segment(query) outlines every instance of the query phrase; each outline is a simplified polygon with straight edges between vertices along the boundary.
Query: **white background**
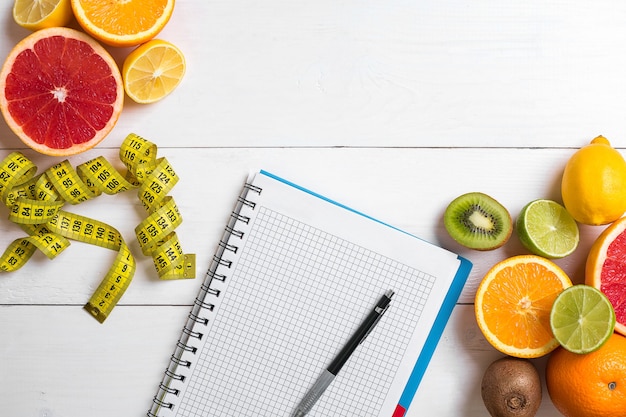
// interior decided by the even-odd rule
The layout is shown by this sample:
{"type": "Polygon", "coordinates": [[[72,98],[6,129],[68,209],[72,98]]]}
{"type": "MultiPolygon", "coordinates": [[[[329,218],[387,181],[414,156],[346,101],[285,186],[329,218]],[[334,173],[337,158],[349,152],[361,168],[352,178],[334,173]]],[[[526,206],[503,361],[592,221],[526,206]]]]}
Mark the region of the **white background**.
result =
{"type": "MultiPolygon", "coordinates": [[[[127,294],[102,326],[81,309],[112,262],[114,252],[75,243],[53,262],[38,253],[22,270],[0,276],[0,401],[3,415],[21,417],[143,416],[147,411],[241,185],[249,173],[261,167],[470,258],[476,264],[408,414],[475,417],[488,415],[480,396],[480,380],[487,365],[501,355],[486,342],[474,322],[473,299],[476,286],[490,265],[508,256],[525,253],[515,235],[503,249],[485,253],[463,250],[448,237],[440,219],[448,202],[463,192],[482,191],[498,199],[516,216],[523,205],[536,197],[560,200],[560,176],[568,157],[600,133],[622,151],[626,143],[626,3],[619,1],[524,1],[325,0],[313,1],[178,0],[171,20],[159,37],[177,44],[187,57],[187,74],[177,90],[160,103],[141,106],[127,100],[118,125],[98,148],[69,159],[74,166],[102,154],[121,170],[116,151],[127,133],[134,132],[157,144],[182,179],[172,192],[185,219],[178,231],[185,252],[198,254],[197,279],[177,282],[159,282],[150,259],[142,256],[132,231],[145,215],[134,193],[103,197],[68,209],[109,223],[122,232],[138,260],[138,270],[127,294]]],[[[37,163],[41,171],[62,160],[31,152],[0,119],[0,159],[17,149],[37,163]]],[[[0,3],[0,57],[30,32],[12,22],[10,0],[0,3]]],[[[602,227],[582,227],[582,243],[576,253],[559,262],[576,282],[581,282],[587,250],[602,227]]],[[[0,251],[23,233],[6,219],[9,211],[3,205],[0,209],[0,251]]],[[[558,416],[545,388],[539,417],[558,416]]],[[[120,64],[130,50],[109,48],[120,64]]],[[[533,361],[543,375],[544,358],[533,361]]]]}

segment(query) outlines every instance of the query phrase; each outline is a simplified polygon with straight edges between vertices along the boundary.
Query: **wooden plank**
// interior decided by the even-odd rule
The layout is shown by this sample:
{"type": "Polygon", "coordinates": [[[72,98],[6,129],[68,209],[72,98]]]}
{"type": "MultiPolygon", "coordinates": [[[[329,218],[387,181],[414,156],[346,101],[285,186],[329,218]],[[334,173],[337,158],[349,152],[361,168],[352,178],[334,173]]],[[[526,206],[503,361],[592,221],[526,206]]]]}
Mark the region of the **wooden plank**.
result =
{"type": "MultiPolygon", "coordinates": [[[[448,236],[443,226],[442,216],[446,206],[456,196],[469,191],[482,191],[500,200],[515,218],[525,203],[537,198],[560,199],[559,183],[563,167],[572,152],[568,149],[474,149],[372,149],[368,148],[206,149],[160,149],[159,155],[166,156],[182,179],[170,194],[176,199],[184,220],[178,231],[184,251],[197,254],[197,280],[159,282],[150,258],[141,255],[133,229],[146,216],[133,191],[116,196],[105,195],[77,206],[66,206],[66,209],[109,223],[122,233],[138,261],[138,271],[121,304],[190,304],[211,258],[240,188],[248,174],[262,168],[283,176],[370,215],[465,256],[476,264],[460,302],[472,302],[475,289],[488,268],[505,257],[526,252],[514,235],[503,248],[488,253],[463,249],[448,236]]],[[[75,243],[52,262],[39,253],[21,270],[4,276],[0,283],[0,304],[64,304],[83,305],[111,265],[115,252],[79,243],[75,243]]],[[[578,250],[571,256],[557,261],[576,282],[582,282],[586,251],[603,227],[581,227],[583,238],[578,250]]],[[[6,245],[24,233],[5,219],[0,222],[0,232],[6,245]]],[[[94,150],[72,160],[79,163],[101,152],[94,150]]],[[[115,150],[106,150],[105,154],[112,163],[119,165],[115,150]]],[[[0,207],[0,217],[6,217],[6,207],[0,207]]],[[[44,159],[37,156],[36,163],[43,163],[44,159]]]]}
{"type": "Polygon", "coordinates": [[[67,307],[3,306],[0,310],[0,325],[2,337],[0,341],[0,375],[0,396],[3,400],[3,414],[9,416],[67,417],[127,415],[142,416],[146,414],[174,347],[188,311],[188,307],[119,307],[120,313],[101,326],[86,313],[77,315],[67,307]]]}
{"type": "MultiPolygon", "coordinates": [[[[626,81],[623,75],[626,3],[613,1],[598,5],[582,0],[561,3],[535,0],[494,5],[490,0],[429,2],[390,0],[378,5],[371,2],[322,0],[311,3],[284,1],[265,2],[188,0],[177,4],[172,18],[160,36],[177,44],[188,58],[188,71],[181,85],[168,99],[153,106],[139,106],[129,102],[105,146],[116,146],[130,130],[152,137],[164,136],[180,147],[205,146],[413,146],[424,144],[443,146],[578,146],[598,134],[604,134],[624,146],[626,103],[615,98],[626,96],[626,81]]],[[[11,47],[30,32],[10,22],[12,2],[0,3],[0,16],[6,16],[0,55],[6,57],[11,47]]],[[[22,144],[0,122],[0,136],[4,147],[18,147],[22,144]]],[[[120,63],[128,51],[124,48],[109,48],[120,63]]]]}
{"type": "MultiPolygon", "coordinates": [[[[98,324],[86,314],[74,314],[68,307],[0,306],[0,354],[4,359],[0,361],[0,390],[4,413],[11,416],[70,417],[128,415],[145,415],[180,333],[188,308],[163,306],[155,307],[124,306],[102,326],[98,324]]],[[[488,345],[475,324],[471,306],[457,306],[453,313],[409,411],[408,417],[426,415],[449,416],[482,416],[486,414],[480,395],[480,381],[486,365],[502,355],[488,345]]],[[[543,417],[555,417],[559,415],[551,404],[544,385],[544,397],[539,415],[543,417]]],[[[534,360],[543,377],[545,360],[534,360]]]]}

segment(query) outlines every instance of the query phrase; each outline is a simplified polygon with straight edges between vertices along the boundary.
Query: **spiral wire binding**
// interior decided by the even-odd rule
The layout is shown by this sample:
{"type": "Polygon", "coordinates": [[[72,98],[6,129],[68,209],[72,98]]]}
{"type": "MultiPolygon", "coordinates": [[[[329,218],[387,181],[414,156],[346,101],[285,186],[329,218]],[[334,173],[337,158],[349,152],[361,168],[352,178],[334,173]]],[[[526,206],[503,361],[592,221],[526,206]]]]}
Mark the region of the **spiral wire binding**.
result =
{"type": "Polygon", "coordinates": [[[215,305],[207,301],[207,297],[220,297],[220,291],[210,287],[213,281],[225,282],[227,277],[224,273],[218,273],[218,269],[230,269],[233,262],[223,257],[229,253],[237,254],[238,246],[231,243],[231,237],[243,239],[244,233],[236,228],[238,223],[249,224],[250,218],[239,213],[244,205],[253,211],[256,207],[256,203],[248,198],[248,193],[252,192],[260,195],[263,190],[259,187],[246,182],[228,222],[197,296],[190,312],[186,323],[182,330],[181,337],[177,342],[175,350],[170,359],[170,363],[164,373],[163,381],[159,385],[158,391],[153,400],[153,404],[146,416],[151,417],[159,417],[159,410],[164,409],[172,410],[175,405],[166,398],[171,395],[177,396],[181,393],[179,389],[171,387],[171,383],[177,381],[184,383],[186,376],[180,372],[179,368],[190,368],[193,362],[181,358],[184,353],[196,354],[198,349],[192,345],[194,339],[201,340],[204,334],[195,327],[202,326],[207,326],[210,320],[203,315],[213,311],[215,305]]]}

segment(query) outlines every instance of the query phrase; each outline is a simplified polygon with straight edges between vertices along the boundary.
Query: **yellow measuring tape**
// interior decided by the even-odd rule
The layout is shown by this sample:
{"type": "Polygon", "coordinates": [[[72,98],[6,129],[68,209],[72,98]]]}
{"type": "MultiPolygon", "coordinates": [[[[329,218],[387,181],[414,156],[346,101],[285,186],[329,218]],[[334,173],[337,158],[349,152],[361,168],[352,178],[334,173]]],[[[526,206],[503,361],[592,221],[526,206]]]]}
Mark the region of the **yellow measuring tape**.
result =
{"type": "Polygon", "coordinates": [[[143,254],[152,257],[157,273],[162,280],[195,278],[195,255],[183,253],[175,230],[183,221],[175,201],[168,193],[178,181],[177,174],[165,158],[158,158],[156,145],[132,133],[125,138],[118,155],[128,170],[123,176],[104,157],[98,157],[77,166],[75,170],[67,160],[55,165],[38,175],[36,166],[20,152],[13,152],[0,163],[0,199],[10,210],[9,219],[21,227],[28,235],[12,242],[0,257],[0,271],[11,272],[23,267],[38,249],[51,259],[68,247],[71,239],[119,252],[113,264],[85,306],[87,310],[101,323],[107,318],[131,282],[136,268],[135,259],[119,231],[105,223],[63,210],[65,203],[75,205],[103,194],[111,195],[130,190],[137,190],[138,197],[147,211],[147,216],[134,230],[143,254]]]}

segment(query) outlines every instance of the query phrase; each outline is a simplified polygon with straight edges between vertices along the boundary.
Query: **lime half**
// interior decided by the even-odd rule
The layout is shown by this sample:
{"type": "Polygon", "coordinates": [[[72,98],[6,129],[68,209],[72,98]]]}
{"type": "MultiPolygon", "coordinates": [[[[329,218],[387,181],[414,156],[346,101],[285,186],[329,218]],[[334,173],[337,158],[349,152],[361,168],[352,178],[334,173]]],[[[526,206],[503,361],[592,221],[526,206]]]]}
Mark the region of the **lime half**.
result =
{"type": "Polygon", "coordinates": [[[517,233],[522,243],[531,253],[549,258],[562,258],[572,253],[579,244],[579,229],[575,220],[563,206],[556,202],[544,199],[540,199],[528,203],[522,210],[516,222],[517,233]]]}
{"type": "Polygon", "coordinates": [[[601,347],[609,338],[613,334],[616,320],[615,312],[608,298],[599,290],[593,287],[581,284],[570,287],[564,290],[558,295],[553,304],[550,315],[550,323],[553,334],[562,347],[574,353],[582,354],[592,352],[601,347]]]}

